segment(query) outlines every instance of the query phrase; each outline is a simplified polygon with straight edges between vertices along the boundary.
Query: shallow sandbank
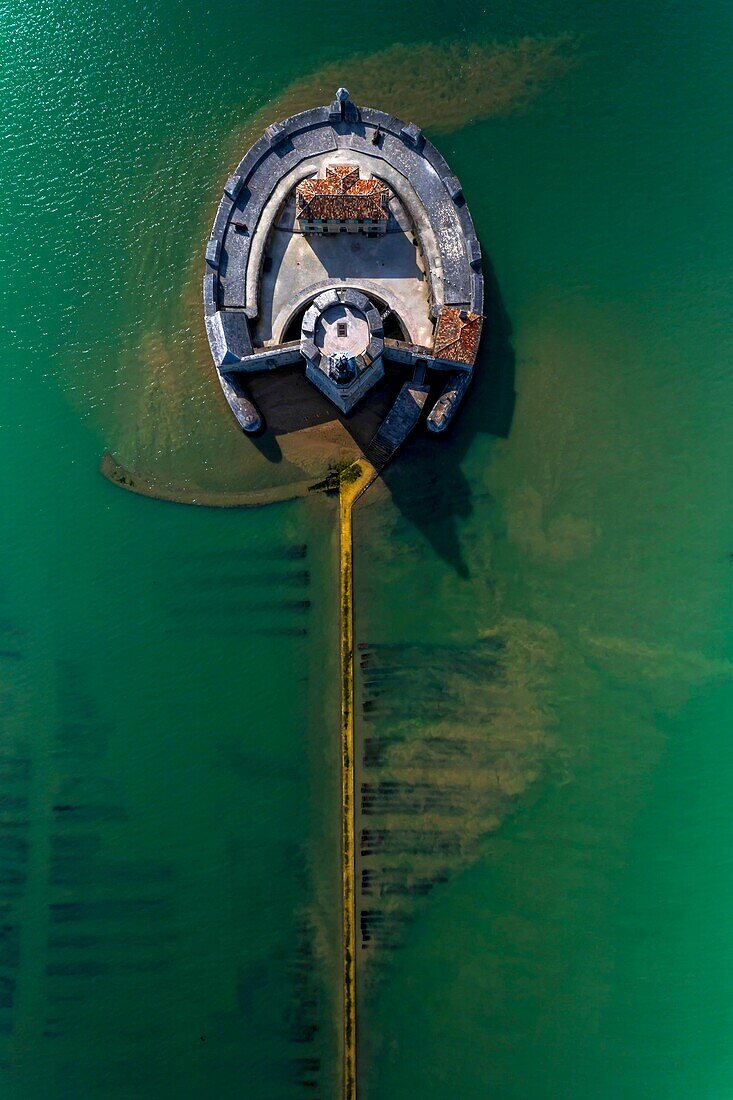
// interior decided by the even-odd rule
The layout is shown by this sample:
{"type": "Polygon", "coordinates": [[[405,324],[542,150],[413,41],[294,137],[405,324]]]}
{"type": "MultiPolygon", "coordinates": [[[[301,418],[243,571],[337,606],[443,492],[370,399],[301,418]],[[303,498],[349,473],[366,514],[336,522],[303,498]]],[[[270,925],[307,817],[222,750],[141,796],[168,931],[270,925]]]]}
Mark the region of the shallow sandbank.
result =
{"type": "Polygon", "coordinates": [[[286,501],[307,496],[313,484],[310,479],[263,489],[237,492],[205,489],[193,484],[180,484],[152,476],[145,476],[129,470],[120,464],[110,452],[105,452],[100,462],[100,472],[112,483],[130,491],[147,497],[184,504],[212,507],[254,507],[286,501]]]}

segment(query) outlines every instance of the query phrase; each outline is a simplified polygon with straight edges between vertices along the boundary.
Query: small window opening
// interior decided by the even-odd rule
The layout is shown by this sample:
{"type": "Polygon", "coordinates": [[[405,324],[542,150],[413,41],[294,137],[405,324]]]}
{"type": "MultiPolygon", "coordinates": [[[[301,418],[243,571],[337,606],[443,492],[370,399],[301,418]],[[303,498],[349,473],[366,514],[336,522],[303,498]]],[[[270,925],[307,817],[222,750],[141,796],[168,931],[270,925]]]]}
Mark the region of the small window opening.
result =
{"type": "Polygon", "coordinates": [[[337,337],[347,337],[347,322],[337,322],[337,337]]]}

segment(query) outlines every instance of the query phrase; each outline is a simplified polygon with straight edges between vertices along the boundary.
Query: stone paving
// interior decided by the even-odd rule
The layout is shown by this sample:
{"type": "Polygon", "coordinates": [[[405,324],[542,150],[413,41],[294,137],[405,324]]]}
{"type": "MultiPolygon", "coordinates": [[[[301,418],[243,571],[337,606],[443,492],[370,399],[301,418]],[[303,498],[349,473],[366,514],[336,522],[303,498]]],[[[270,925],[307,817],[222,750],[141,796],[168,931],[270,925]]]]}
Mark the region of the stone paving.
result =
{"type": "MultiPolygon", "coordinates": [[[[260,280],[259,314],[254,326],[254,339],[259,344],[281,341],[289,322],[298,309],[323,288],[340,284],[364,289],[365,282],[381,289],[380,297],[398,316],[411,342],[425,344],[431,339],[434,324],[429,315],[429,286],[424,258],[411,230],[405,231],[395,218],[391,218],[388,234],[370,239],[364,235],[336,236],[309,236],[293,231],[294,208],[287,217],[280,217],[270,234],[265,253],[267,263],[260,280]]],[[[406,218],[400,204],[399,211],[401,218],[406,218]]]]}

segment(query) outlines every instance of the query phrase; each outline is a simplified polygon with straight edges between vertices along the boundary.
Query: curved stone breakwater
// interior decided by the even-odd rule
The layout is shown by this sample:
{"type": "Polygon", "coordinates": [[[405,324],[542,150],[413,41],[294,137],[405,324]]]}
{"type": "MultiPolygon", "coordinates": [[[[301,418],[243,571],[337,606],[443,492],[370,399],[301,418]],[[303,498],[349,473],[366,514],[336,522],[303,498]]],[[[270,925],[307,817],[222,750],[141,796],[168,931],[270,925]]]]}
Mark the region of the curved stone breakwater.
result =
{"type": "Polygon", "coordinates": [[[259,490],[235,491],[208,490],[196,485],[176,483],[131,471],[119,463],[110,452],[105,452],[100,462],[100,473],[113,484],[134,493],[156,499],[178,503],[208,507],[256,507],[274,503],[279,503],[308,496],[314,485],[313,481],[305,480],[259,490]]]}

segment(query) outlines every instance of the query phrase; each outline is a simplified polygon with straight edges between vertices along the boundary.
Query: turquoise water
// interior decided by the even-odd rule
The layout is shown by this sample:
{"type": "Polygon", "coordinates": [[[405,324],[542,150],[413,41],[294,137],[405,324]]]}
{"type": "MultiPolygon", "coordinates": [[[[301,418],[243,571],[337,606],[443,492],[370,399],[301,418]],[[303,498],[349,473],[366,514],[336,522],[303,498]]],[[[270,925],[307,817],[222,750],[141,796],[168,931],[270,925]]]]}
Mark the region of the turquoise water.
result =
{"type": "MultiPolygon", "coordinates": [[[[463,432],[440,453],[417,447],[391,475],[391,499],[365,501],[360,522],[361,636],[371,642],[416,645],[414,692],[370,727],[420,746],[422,757],[393,757],[396,776],[424,775],[426,729],[461,746],[461,763],[430,775],[467,834],[484,832],[484,843],[449,861],[451,877],[419,905],[400,951],[392,952],[362,1014],[366,1095],[444,1097],[723,1097],[732,1093],[730,905],[731,533],[730,320],[723,301],[730,288],[730,234],[723,189],[731,133],[724,120],[721,50],[728,38],[710,8],[697,24],[669,6],[652,42],[652,27],[630,24],[622,37],[594,37],[594,53],[560,104],[470,132],[444,147],[463,182],[491,252],[515,334],[517,405],[508,441],[483,432],[481,400],[464,417],[463,432]],[[479,713],[467,697],[462,667],[476,668],[476,641],[487,632],[506,643],[495,671],[487,671],[479,713]],[[450,694],[420,705],[441,641],[455,648],[445,678],[450,694]],[[489,761],[474,739],[498,746],[489,761]],[[503,798],[491,792],[494,766],[503,798]]],[[[448,815],[437,823],[447,836],[456,821],[448,815]]]]}
{"type": "Polygon", "coordinates": [[[2,833],[3,1000],[2,1069],[5,1095],[28,1097],[208,1095],[298,1096],[305,1058],[322,1060],[321,1086],[335,1088],[337,1026],[335,957],[327,946],[338,941],[338,782],[327,765],[338,744],[326,718],[335,664],[313,648],[331,633],[335,609],[328,584],[335,564],[330,523],[316,504],[259,514],[167,508],[114,490],[94,472],[94,443],[61,404],[34,427],[29,391],[14,386],[15,410],[27,416],[26,447],[35,436],[39,455],[53,442],[54,461],[36,463],[32,446],[22,478],[5,450],[6,500],[16,494],[23,511],[4,546],[3,647],[2,833]]]}
{"type": "Polygon", "coordinates": [[[196,259],[218,191],[258,109],[285,101],[299,79],[316,95],[322,68],[397,41],[414,46],[415,71],[384,72],[391,62],[345,63],[343,82],[424,98],[422,125],[445,117],[445,98],[424,45],[568,35],[575,66],[550,78],[534,49],[536,94],[512,112],[516,71],[507,72],[495,106],[465,104],[435,138],[462,181],[511,324],[517,400],[508,438],[499,438],[511,357],[503,334],[490,336],[480,379],[452,439],[415,442],[357,515],[357,638],[392,676],[361,736],[394,738],[382,774],[423,782],[439,805],[416,821],[418,833],[446,838],[459,818],[460,846],[444,857],[394,848],[397,873],[432,880],[428,893],[387,905],[391,938],[365,962],[360,1022],[360,1083],[365,1097],[727,1097],[733,1092],[730,813],[731,636],[730,119],[730,12],[722,5],[522,5],[506,12],[431,4],[369,5],[344,37],[323,33],[340,7],[308,17],[295,5],[72,5],[52,1],[3,8],[3,257],[7,278],[0,444],[5,524],[0,556],[0,798],[0,1080],[8,1097],[290,1097],[338,1094],[338,813],[334,508],[325,499],[233,513],[165,505],[113,489],[95,471],[102,450],[214,487],[240,484],[246,443],[229,425],[207,371],[194,364],[199,328],[196,259]]]}

